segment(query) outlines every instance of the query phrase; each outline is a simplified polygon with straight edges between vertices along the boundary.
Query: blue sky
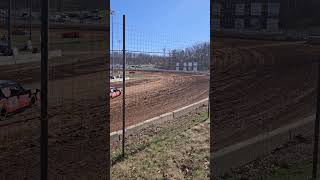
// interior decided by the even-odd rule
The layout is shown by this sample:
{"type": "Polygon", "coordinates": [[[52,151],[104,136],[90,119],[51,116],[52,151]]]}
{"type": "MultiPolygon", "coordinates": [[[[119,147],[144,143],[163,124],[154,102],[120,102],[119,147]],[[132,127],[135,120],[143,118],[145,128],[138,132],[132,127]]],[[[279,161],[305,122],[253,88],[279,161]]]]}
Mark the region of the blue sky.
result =
{"type": "Polygon", "coordinates": [[[127,46],[129,50],[148,51],[156,52],[164,50],[163,48],[169,49],[176,48],[183,48],[198,42],[209,42],[210,26],[210,0],[111,0],[111,10],[116,11],[116,16],[114,16],[114,49],[119,49],[119,41],[121,44],[122,22],[122,14],[126,14],[127,40],[127,46]]]}

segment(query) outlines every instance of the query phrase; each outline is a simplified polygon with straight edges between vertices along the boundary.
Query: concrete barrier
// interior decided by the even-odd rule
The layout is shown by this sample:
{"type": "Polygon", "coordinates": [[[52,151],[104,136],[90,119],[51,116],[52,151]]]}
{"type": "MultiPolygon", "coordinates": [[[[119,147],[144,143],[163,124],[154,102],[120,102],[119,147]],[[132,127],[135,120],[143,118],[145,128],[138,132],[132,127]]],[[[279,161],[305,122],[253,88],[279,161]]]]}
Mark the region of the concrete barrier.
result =
{"type": "Polygon", "coordinates": [[[160,115],[159,123],[160,123],[172,120],[174,119],[173,112],[168,112],[170,113],[167,113],[160,115]]]}
{"type": "Polygon", "coordinates": [[[313,130],[314,125],[315,114],[300,121],[277,129],[257,136],[248,140],[239,143],[234,145],[229,146],[211,154],[211,158],[213,158],[213,165],[215,176],[219,176],[230,171],[232,168],[236,168],[244,165],[256,159],[264,156],[271,153],[275,149],[281,146],[290,140],[295,136],[299,134],[304,134],[313,130]]]}
{"type": "MultiPolygon", "coordinates": [[[[147,68],[136,69],[126,68],[127,71],[135,71],[152,72],[166,72],[170,73],[185,74],[202,75],[210,75],[210,71],[196,71],[198,72],[192,71],[184,71],[170,70],[154,68],[152,69],[149,68],[145,69],[147,68]]],[[[122,68],[116,67],[113,68],[116,70],[122,70],[122,68]]]]}
{"type": "Polygon", "coordinates": [[[201,101],[187,106],[174,111],[173,110],[173,114],[174,118],[178,118],[196,109],[201,107],[202,106],[207,106],[208,104],[208,99],[208,98],[201,101]]]}
{"type": "MultiPolygon", "coordinates": [[[[155,125],[169,121],[171,121],[176,118],[180,117],[189,113],[199,108],[204,105],[207,105],[208,103],[208,99],[205,99],[198,102],[179,109],[172,112],[169,112],[153,118],[147,120],[137,124],[131,126],[126,128],[126,136],[129,136],[142,129],[152,125],[155,125]]],[[[110,135],[110,139],[111,143],[117,141],[121,140],[122,134],[122,130],[118,130],[120,131],[112,132],[110,135]]]]}

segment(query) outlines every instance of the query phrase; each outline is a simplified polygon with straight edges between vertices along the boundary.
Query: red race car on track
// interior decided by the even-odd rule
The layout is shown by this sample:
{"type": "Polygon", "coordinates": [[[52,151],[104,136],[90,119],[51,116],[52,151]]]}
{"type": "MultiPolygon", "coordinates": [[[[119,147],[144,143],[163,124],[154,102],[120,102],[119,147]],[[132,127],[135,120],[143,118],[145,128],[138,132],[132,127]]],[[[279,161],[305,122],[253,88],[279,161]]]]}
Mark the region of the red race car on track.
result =
{"type": "Polygon", "coordinates": [[[110,87],[110,98],[112,99],[117,97],[121,95],[121,90],[118,89],[114,87],[110,87]]]}
{"type": "Polygon", "coordinates": [[[29,107],[37,102],[40,98],[40,90],[37,89],[34,91],[30,89],[26,89],[19,84],[13,81],[5,80],[0,80],[0,120],[4,119],[10,114],[17,112],[26,108],[29,107]]]}

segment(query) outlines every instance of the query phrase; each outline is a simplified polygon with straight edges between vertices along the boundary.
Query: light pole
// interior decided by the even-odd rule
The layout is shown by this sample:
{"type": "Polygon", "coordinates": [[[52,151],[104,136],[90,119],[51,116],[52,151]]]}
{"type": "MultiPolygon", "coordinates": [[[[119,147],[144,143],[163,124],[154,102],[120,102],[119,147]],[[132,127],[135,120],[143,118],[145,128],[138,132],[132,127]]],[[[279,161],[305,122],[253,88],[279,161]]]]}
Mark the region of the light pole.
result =
{"type": "MultiPolygon", "coordinates": [[[[118,39],[118,50],[122,49],[121,48],[121,40],[118,39]]],[[[118,58],[119,60],[121,56],[119,52],[118,53],[117,51],[118,58]]],[[[121,76],[120,71],[118,71],[118,75],[120,79],[121,76]]]]}
{"type": "Polygon", "coordinates": [[[114,75],[114,70],[113,66],[114,62],[114,58],[113,54],[114,54],[113,50],[114,40],[114,27],[113,20],[113,16],[116,15],[115,11],[111,10],[110,15],[111,13],[112,25],[112,41],[111,45],[112,43],[111,47],[112,45],[111,50],[111,72],[113,77],[114,75]]]}

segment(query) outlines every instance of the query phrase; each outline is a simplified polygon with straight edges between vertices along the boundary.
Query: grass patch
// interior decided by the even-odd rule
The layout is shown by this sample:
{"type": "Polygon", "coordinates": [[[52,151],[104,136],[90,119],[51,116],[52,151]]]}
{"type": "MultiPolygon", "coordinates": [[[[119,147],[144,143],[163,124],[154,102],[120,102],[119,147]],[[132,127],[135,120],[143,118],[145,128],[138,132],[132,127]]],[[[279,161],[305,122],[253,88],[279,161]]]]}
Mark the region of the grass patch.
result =
{"type": "Polygon", "coordinates": [[[294,163],[290,164],[288,168],[283,168],[277,169],[266,179],[269,180],[306,180],[310,179],[312,172],[312,162],[310,161],[301,161],[303,162],[294,163]]]}
{"type": "Polygon", "coordinates": [[[127,145],[126,150],[127,153],[125,158],[121,158],[121,150],[119,147],[112,152],[111,160],[112,158],[112,179],[164,179],[168,178],[179,179],[183,178],[184,179],[206,179],[209,173],[205,165],[209,160],[209,131],[202,130],[202,133],[206,133],[206,136],[199,134],[198,130],[193,130],[193,128],[205,122],[208,117],[206,112],[202,112],[189,117],[188,118],[188,122],[178,126],[165,128],[153,135],[127,145]],[[202,141],[193,138],[204,138],[208,141],[202,141]]]}

